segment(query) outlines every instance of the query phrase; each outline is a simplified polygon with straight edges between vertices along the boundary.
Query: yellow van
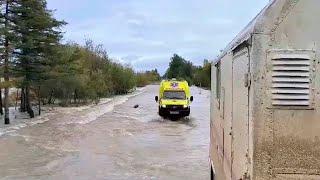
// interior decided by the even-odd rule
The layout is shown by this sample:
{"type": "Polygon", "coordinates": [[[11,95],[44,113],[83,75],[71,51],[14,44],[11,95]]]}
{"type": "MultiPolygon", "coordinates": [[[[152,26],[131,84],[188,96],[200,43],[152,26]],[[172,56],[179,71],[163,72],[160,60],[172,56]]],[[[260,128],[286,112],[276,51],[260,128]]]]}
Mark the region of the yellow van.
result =
{"type": "Polygon", "coordinates": [[[170,116],[182,116],[182,117],[191,115],[190,114],[190,104],[193,100],[193,96],[190,95],[190,89],[187,81],[178,81],[175,79],[171,79],[173,80],[163,80],[160,85],[159,96],[156,96],[155,99],[159,104],[159,112],[158,110],[159,115],[163,117],[170,116]]]}

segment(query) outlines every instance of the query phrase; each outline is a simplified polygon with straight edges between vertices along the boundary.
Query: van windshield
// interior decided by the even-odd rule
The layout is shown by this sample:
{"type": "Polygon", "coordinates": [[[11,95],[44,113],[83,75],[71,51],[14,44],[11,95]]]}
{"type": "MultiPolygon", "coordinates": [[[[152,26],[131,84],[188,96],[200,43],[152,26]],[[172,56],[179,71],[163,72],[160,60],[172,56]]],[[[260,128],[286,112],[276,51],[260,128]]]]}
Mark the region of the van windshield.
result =
{"type": "Polygon", "coordinates": [[[164,91],[163,99],[171,99],[184,100],[186,99],[186,95],[184,91],[164,91]]]}

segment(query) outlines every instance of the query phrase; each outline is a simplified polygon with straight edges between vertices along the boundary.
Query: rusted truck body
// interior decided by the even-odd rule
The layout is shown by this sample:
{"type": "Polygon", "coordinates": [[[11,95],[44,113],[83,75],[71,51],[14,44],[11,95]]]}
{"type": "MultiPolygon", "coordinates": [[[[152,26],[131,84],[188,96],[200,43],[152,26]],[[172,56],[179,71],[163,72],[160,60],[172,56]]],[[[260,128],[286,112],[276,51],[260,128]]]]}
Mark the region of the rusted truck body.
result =
{"type": "Polygon", "coordinates": [[[224,180],[267,179],[320,179],[320,0],[272,0],[226,48],[213,64],[212,69],[211,118],[210,124],[211,132],[210,159],[212,179],[224,180]]]}

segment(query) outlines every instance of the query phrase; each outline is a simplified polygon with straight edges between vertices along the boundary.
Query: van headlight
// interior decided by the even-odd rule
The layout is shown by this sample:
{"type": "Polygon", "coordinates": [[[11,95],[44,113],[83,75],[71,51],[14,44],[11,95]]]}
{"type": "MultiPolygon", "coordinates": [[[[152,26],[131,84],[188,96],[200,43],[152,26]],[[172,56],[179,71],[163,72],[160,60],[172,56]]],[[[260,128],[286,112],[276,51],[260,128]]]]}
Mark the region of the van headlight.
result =
{"type": "Polygon", "coordinates": [[[161,105],[162,108],[166,108],[166,105],[161,105]]]}
{"type": "Polygon", "coordinates": [[[185,105],[182,107],[187,108],[188,108],[188,105],[185,105]]]}

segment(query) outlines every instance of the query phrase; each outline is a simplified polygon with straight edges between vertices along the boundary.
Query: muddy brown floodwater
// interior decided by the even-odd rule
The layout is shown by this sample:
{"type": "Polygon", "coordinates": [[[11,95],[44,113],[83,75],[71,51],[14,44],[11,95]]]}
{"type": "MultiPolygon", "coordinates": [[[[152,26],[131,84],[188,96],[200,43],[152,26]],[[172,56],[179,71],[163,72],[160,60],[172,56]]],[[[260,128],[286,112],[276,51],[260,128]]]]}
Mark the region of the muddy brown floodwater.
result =
{"type": "Polygon", "coordinates": [[[209,179],[209,163],[208,159],[209,135],[209,92],[198,88],[191,89],[195,99],[192,105],[190,117],[176,121],[164,120],[157,115],[157,105],[154,101],[154,97],[158,92],[159,86],[153,85],[147,87],[132,95],[115,97],[112,101],[88,108],[66,109],[50,115],[47,120],[42,123],[23,126],[23,128],[14,128],[6,134],[0,136],[0,180],[13,179],[71,179],[84,180],[95,179],[120,180],[124,179],[137,180],[150,179],[155,180],[159,179],[170,180],[180,179],[185,180],[196,180],[209,179]],[[138,103],[139,108],[132,108],[138,103]]]}

